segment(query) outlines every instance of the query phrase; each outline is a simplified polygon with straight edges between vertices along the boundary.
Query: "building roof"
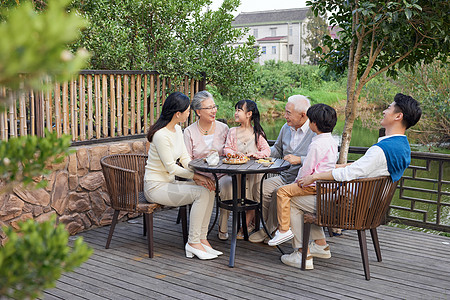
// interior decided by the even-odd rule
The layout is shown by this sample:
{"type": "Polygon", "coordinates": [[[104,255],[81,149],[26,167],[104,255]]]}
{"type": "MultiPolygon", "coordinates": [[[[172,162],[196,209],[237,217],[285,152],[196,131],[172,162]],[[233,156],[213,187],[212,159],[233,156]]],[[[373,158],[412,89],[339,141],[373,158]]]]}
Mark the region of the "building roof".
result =
{"type": "Polygon", "coordinates": [[[301,22],[305,20],[307,14],[310,9],[307,7],[305,8],[298,8],[278,10],[261,11],[253,12],[245,12],[241,13],[236,17],[232,23],[233,26],[241,26],[275,24],[291,22],[301,22]]]}
{"type": "Polygon", "coordinates": [[[268,41],[277,41],[282,40],[287,38],[287,36],[270,36],[272,37],[267,37],[256,40],[259,42],[268,41]]]}

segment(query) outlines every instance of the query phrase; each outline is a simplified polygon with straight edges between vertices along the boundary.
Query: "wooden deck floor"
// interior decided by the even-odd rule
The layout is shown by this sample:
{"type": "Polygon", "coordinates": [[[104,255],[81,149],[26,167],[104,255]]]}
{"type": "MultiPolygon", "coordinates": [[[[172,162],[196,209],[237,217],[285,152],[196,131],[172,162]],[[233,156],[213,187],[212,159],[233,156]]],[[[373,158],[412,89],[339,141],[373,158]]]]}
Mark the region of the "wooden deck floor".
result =
{"type": "MultiPolygon", "coordinates": [[[[142,235],[142,218],[118,224],[109,250],[104,248],[109,227],[100,228],[80,234],[95,251],[91,258],[74,272],[63,275],[58,282],[56,288],[45,291],[44,299],[164,299],[168,298],[185,299],[353,299],[450,299],[450,238],[383,226],[378,229],[383,261],[378,263],[372,245],[368,244],[371,275],[371,281],[365,281],[356,232],[346,231],[343,236],[328,238],[332,253],[332,259],[314,259],[314,270],[306,271],[283,265],[280,260],[280,253],[273,247],[238,240],[235,268],[228,268],[229,241],[221,242],[216,237],[217,229],[210,234],[210,241],[214,247],[224,252],[223,256],[211,261],[185,258],[180,224],[175,224],[177,210],[167,210],[155,214],[154,234],[155,238],[155,256],[152,260],[147,257],[146,239],[142,235]]],[[[284,243],[283,248],[288,254],[292,251],[289,243],[284,243]]]]}

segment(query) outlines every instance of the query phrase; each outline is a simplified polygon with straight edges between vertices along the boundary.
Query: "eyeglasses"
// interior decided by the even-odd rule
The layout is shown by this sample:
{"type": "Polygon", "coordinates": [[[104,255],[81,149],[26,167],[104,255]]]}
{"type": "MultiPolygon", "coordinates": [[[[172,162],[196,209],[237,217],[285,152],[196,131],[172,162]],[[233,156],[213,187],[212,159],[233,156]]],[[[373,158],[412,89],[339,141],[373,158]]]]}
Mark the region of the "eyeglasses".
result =
{"type": "Polygon", "coordinates": [[[218,111],[219,107],[218,105],[215,105],[210,107],[200,108],[200,110],[204,109],[202,110],[212,110],[217,109],[218,111]]]}

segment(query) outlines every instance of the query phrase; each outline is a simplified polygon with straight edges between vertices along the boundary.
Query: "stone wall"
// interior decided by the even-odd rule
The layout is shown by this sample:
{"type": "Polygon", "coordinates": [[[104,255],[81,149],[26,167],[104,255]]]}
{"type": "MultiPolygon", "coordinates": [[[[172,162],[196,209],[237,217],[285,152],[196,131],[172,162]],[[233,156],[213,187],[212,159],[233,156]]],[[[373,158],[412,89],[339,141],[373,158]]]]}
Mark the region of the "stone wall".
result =
{"type": "MultiPolygon", "coordinates": [[[[146,139],[119,142],[98,144],[86,146],[73,147],[74,153],[67,157],[64,162],[57,166],[52,166],[54,171],[46,177],[48,183],[46,188],[36,189],[25,189],[19,186],[15,187],[11,193],[0,196],[0,246],[6,237],[1,229],[5,224],[17,228],[17,222],[32,218],[41,221],[48,220],[52,215],[56,215],[59,222],[65,225],[70,234],[75,234],[93,227],[103,226],[111,223],[113,211],[110,207],[110,201],[100,163],[101,157],[111,154],[124,153],[146,153],[146,139]]],[[[136,217],[122,212],[118,217],[136,217]]]]}

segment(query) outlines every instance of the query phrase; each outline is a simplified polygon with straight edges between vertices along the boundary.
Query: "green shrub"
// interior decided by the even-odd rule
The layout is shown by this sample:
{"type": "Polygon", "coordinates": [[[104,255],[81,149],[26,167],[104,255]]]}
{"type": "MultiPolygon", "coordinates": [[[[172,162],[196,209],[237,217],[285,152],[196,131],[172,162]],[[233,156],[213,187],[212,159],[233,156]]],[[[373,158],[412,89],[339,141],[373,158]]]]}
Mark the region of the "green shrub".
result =
{"type": "Polygon", "coordinates": [[[0,248],[0,298],[7,297],[16,299],[33,298],[40,297],[43,290],[55,286],[56,280],[60,277],[63,272],[73,271],[77,267],[89,258],[93,251],[83,241],[81,237],[75,240],[72,248],[68,246],[68,239],[69,235],[62,224],[55,226],[55,216],[48,222],[38,223],[31,219],[24,222],[19,223],[17,232],[10,227],[3,227],[8,239],[3,247],[0,248]]]}

